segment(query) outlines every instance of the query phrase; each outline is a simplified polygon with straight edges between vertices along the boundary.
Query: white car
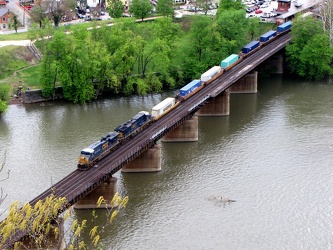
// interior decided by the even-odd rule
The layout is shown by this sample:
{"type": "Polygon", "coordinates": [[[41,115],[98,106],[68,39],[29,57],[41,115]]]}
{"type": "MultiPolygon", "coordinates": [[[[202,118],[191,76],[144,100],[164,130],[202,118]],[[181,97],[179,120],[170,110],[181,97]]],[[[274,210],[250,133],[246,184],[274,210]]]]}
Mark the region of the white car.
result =
{"type": "Polygon", "coordinates": [[[267,3],[263,3],[265,4],[262,4],[260,8],[265,8],[269,7],[269,4],[267,3]]]}

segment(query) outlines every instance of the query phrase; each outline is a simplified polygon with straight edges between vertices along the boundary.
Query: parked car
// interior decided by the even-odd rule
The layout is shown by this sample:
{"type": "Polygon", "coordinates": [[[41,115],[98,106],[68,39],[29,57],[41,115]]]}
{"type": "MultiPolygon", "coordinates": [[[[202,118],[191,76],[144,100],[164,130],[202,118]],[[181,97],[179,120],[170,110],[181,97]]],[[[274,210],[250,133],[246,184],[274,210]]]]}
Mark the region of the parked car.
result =
{"type": "Polygon", "coordinates": [[[255,14],[259,14],[263,12],[262,11],[261,9],[257,9],[255,12],[255,14]]]}
{"type": "Polygon", "coordinates": [[[269,7],[269,4],[267,3],[265,3],[261,5],[261,8],[265,8],[269,7]]]}

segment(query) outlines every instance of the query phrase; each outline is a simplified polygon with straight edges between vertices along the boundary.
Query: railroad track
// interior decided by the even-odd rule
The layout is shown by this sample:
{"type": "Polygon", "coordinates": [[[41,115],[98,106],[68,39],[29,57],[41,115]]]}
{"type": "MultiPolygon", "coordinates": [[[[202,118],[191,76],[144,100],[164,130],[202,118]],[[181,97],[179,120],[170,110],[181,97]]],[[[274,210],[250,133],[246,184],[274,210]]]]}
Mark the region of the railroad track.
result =
{"type": "MultiPolygon", "coordinates": [[[[269,43],[252,55],[248,57],[228,71],[224,72],[221,76],[213,81],[198,92],[183,102],[174,109],[156,121],[152,123],[130,140],[126,141],[118,148],[98,162],[98,166],[93,167],[84,171],[78,170],[74,171],[47,190],[29,202],[32,205],[36,204],[39,200],[43,200],[47,197],[53,194],[57,197],[65,197],[69,203],[72,205],[95,188],[101,183],[105,181],[122,168],[126,163],[139,155],[170,131],[192,116],[208,99],[216,96],[224,91],[240,78],[251,71],[262,62],[283,48],[290,40],[290,33],[281,36],[269,43]]],[[[16,241],[20,240],[24,236],[23,232],[14,237],[8,244],[9,247],[16,241]]]]}

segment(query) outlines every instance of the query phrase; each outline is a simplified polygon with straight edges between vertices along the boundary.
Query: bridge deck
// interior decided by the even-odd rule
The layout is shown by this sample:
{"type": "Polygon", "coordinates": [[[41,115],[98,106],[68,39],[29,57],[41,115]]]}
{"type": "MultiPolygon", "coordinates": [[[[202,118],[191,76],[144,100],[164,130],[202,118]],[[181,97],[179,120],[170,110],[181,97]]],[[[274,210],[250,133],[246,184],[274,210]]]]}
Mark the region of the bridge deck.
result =
{"type": "Polygon", "coordinates": [[[97,187],[98,184],[102,183],[118,171],[127,163],[139,155],[152,146],[155,142],[161,138],[168,132],[172,130],[190,117],[207,102],[207,99],[214,97],[223,92],[239,79],[248,73],[265,60],[280,50],[283,49],[290,40],[290,34],[287,33],[262,48],[225,73],[200,91],[182,103],[176,108],[149,126],[144,130],[100,161],[97,167],[90,168],[86,171],[75,170],[63,179],[44,192],[34,199],[29,202],[34,205],[38,200],[43,199],[53,193],[58,197],[65,197],[71,205],[73,204],[88,193],[97,187]]]}
{"type": "MultiPolygon", "coordinates": [[[[65,197],[70,204],[72,205],[109,178],[123,167],[127,163],[142,153],[149,148],[154,145],[154,143],[183,122],[189,118],[206,103],[209,98],[214,97],[223,92],[239,79],[275,53],[284,48],[290,40],[290,34],[287,33],[268,44],[252,55],[248,57],[208,85],[164,116],[150,125],[144,130],[100,161],[97,168],[96,166],[85,171],[75,170],[50,188],[42,193],[34,199],[29,202],[33,206],[38,200],[42,200],[53,193],[58,197],[65,197]]],[[[18,240],[24,235],[17,235],[14,239],[18,240]]]]}

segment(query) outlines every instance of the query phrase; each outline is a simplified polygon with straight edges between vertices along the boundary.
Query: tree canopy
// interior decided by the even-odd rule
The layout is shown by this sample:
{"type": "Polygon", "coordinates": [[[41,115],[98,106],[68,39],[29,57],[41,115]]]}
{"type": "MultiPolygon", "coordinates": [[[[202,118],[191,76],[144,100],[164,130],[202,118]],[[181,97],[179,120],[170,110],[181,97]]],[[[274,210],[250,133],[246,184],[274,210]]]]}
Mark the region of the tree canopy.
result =
{"type": "Polygon", "coordinates": [[[152,6],[149,0],[132,0],[130,8],[130,13],[131,13],[137,18],[139,18],[143,20],[144,18],[148,17],[152,10],[152,6]]]}
{"type": "Polygon", "coordinates": [[[110,16],[110,17],[114,18],[118,18],[122,17],[122,16],[124,9],[123,4],[121,0],[107,0],[108,6],[107,4],[107,8],[106,8],[110,16]]]}
{"type": "Polygon", "coordinates": [[[333,73],[331,65],[333,57],[333,49],[330,45],[330,40],[329,33],[324,30],[321,22],[311,17],[299,17],[293,21],[293,25],[291,33],[291,43],[287,45],[286,49],[288,61],[292,72],[308,79],[320,79],[329,74],[333,73]]]}
{"type": "Polygon", "coordinates": [[[173,1],[174,0],[159,0],[157,3],[156,10],[159,14],[164,15],[162,16],[172,17],[174,16],[173,1]]]}
{"type": "Polygon", "coordinates": [[[50,96],[54,93],[54,87],[58,84],[62,84],[65,98],[74,102],[83,103],[97,98],[106,87],[114,94],[138,94],[142,95],[153,92],[157,92],[181,86],[188,81],[198,77],[209,68],[218,64],[230,54],[239,52],[244,44],[255,35],[254,28],[258,19],[249,21],[245,16],[245,11],[232,9],[223,10],[214,18],[200,15],[191,17],[187,30],[179,23],[173,22],[172,18],[159,18],[151,22],[136,23],[134,19],[130,18],[116,19],[112,27],[103,26],[99,28],[94,27],[90,30],[77,26],[73,26],[71,35],[65,35],[62,29],[55,30],[52,38],[48,39],[43,49],[42,74],[40,80],[43,84],[45,95],[50,96]]]}

